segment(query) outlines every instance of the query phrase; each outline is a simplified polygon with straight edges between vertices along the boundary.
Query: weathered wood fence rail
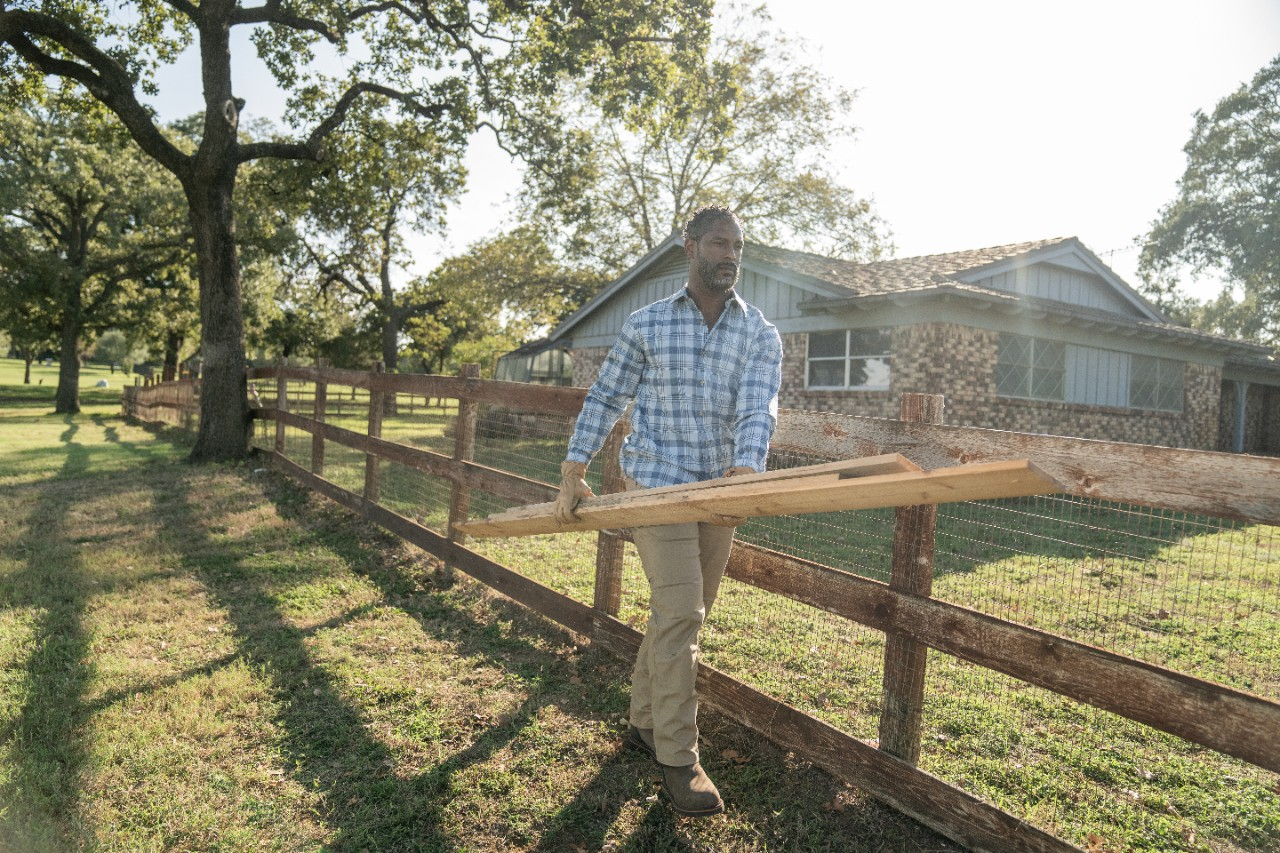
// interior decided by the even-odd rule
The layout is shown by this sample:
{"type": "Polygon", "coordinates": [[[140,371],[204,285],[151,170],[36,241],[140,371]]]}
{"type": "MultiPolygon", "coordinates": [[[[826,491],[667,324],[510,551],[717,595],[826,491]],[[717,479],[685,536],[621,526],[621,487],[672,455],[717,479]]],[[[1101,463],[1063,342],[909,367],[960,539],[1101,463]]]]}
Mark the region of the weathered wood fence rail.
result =
{"type": "MultiPolygon", "coordinates": [[[[1076,847],[918,768],[925,649],[933,649],[1183,738],[1272,772],[1280,772],[1280,702],[1199,678],[930,597],[934,509],[915,507],[897,511],[892,578],[887,584],[754,544],[737,546],[727,572],[731,578],[886,633],[879,744],[873,746],[704,664],[698,681],[707,704],[971,849],[1052,852],[1076,847]]],[[[626,531],[599,532],[593,602],[589,605],[548,588],[472,550],[457,532],[439,533],[378,503],[380,459],[442,478],[451,484],[450,523],[467,518],[471,494],[479,491],[518,504],[552,500],[557,489],[549,484],[472,461],[478,406],[571,418],[581,406],[585,390],[445,377],[276,366],[250,372],[264,400],[254,417],[275,425],[272,461],[283,472],[525,605],[625,656],[634,655],[642,635],[618,619],[626,531]],[[389,394],[458,400],[453,454],[411,447],[380,437],[382,398],[389,394]],[[325,423],[328,392],[334,385],[368,391],[367,432],[325,423]],[[361,494],[325,479],[325,441],[352,448],[369,459],[361,494]],[[313,437],[310,465],[303,466],[286,455],[285,429],[299,430],[313,437]],[[289,382],[312,385],[310,412],[288,411],[289,382]]],[[[907,397],[899,422],[784,409],[773,450],[822,458],[852,458],[898,452],[926,469],[1027,457],[1079,497],[1272,526],[1280,523],[1280,460],[940,425],[940,399],[907,397]]],[[[143,399],[145,389],[131,389],[134,414],[167,404],[143,399]]],[[[604,470],[605,491],[620,490],[616,461],[604,470]]],[[[622,439],[622,426],[610,438],[611,449],[622,439]]]]}
{"type": "Polygon", "coordinates": [[[154,381],[149,377],[144,380],[139,376],[139,384],[123,387],[122,407],[124,415],[145,421],[165,423],[191,430],[198,417],[198,398],[199,384],[197,380],[181,380],[166,382],[154,381]]]}

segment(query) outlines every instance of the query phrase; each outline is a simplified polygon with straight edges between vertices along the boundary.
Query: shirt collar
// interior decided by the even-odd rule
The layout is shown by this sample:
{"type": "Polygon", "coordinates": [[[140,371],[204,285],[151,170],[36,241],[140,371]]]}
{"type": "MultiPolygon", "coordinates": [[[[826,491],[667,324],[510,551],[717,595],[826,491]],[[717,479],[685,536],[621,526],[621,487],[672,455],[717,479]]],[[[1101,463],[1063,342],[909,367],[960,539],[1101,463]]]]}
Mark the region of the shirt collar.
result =
{"type": "MultiPolygon", "coordinates": [[[[738,292],[735,286],[730,292],[729,298],[726,301],[726,309],[731,304],[736,304],[741,311],[746,312],[746,304],[738,292]]],[[[682,300],[687,300],[690,304],[694,304],[693,300],[688,291],[687,283],[682,289],[672,294],[667,301],[673,304],[682,300]]]]}

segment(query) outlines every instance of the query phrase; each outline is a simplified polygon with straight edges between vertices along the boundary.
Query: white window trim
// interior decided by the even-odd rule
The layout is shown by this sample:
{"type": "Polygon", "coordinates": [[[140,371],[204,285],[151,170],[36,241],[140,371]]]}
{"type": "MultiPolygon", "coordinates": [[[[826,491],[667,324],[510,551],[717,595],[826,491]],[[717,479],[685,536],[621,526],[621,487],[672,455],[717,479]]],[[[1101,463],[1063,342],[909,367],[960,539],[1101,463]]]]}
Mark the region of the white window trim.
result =
{"type": "Polygon", "coordinates": [[[805,390],[822,391],[886,391],[891,389],[893,356],[891,351],[881,355],[850,355],[851,335],[858,329],[846,329],[842,331],[845,336],[845,354],[841,356],[820,356],[812,359],[809,354],[810,337],[815,334],[831,334],[840,330],[809,332],[805,336],[806,353],[804,367],[805,390]],[[864,360],[872,358],[882,359],[889,365],[890,382],[882,385],[850,385],[850,365],[853,360],[864,360]],[[815,361],[842,361],[843,367],[844,384],[839,385],[810,385],[810,365],[815,361]]]}

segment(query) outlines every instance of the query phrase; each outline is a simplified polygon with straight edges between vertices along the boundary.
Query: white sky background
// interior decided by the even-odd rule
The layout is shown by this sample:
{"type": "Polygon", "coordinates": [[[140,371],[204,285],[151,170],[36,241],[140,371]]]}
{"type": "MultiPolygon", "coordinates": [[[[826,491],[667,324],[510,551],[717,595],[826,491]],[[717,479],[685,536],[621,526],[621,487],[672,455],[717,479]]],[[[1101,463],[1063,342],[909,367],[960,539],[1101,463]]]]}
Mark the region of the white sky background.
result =
{"type": "MultiPolygon", "coordinates": [[[[868,198],[892,230],[898,257],[964,250],[1053,237],[1077,236],[1130,284],[1137,285],[1135,243],[1174,195],[1196,109],[1208,111],[1280,53],[1280,0],[928,0],[767,0],[777,27],[808,41],[807,59],[840,85],[860,91],[851,118],[861,131],[850,147],[832,154],[847,184],[868,198]]],[[[414,272],[424,273],[478,239],[497,233],[504,223],[507,196],[518,189],[519,169],[482,134],[469,152],[470,189],[450,215],[448,235],[414,240],[414,272]]],[[[234,82],[238,92],[250,94],[246,117],[270,116],[271,101],[251,63],[241,64],[234,82]]],[[[195,61],[186,59],[174,71],[184,88],[198,80],[195,61]]],[[[157,102],[166,119],[192,112],[164,96],[157,102]]],[[[1187,286],[1188,293],[1204,298],[1217,284],[1187,286]]]]}
{"type": "Polygon", "coordinates": [[[1051,3],[1034,0],[903,0],[838,4],[816,0],[773,0],[774,18],[821,49],[817,63],[833,78],[860,91],[853,113],[861,132],[852,150],[840,157],[851,186],[874,199],[878,212],[892,226],[899,257],[937,253],[1054,237],[1077,236],[1129,283],[1137,285],[1135,239],[1144,235],[1162,207],[1174,198],[1197,108],[1207,112],[1280,53],[1280,0],[1079,0],[1051,3]]]}

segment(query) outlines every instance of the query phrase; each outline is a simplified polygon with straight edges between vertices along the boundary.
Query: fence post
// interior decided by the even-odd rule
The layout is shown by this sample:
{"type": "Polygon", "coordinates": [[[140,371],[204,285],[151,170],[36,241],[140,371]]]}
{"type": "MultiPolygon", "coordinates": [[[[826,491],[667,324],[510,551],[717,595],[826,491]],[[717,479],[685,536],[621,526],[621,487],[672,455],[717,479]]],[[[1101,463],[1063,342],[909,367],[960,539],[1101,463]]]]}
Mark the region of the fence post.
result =
{"type": "MultiPolygon", "coordinates": [[[[879,749],[914,765],[919,761],[927,646],[903,636],[890,633],[886,638],[883,679],[883,700],[879,728],[879,749]]],[[[895,507],[895,525],[890,588],[927,598],[931,593],[934,564],[937,510],[935,505],[895,507]]],[[[940,395],[903,394],[900,405],[900,421],[939,424],[943,422],[944,397],[940,395]]]]}
{"type": "MultiPolygon", "coordinates": [[[[375,375],[371,380],[371,385],[369,394],[368,425],[367,433],[369,437],[380,438],[383,418],[383,404],[384,392],[379,386],[375,375]]],[[[378,502],[380,495],[380,469],[378,457],[372,453],[366,453],[366,463],[364,497],[371,502],[378,502]]],[[[383,373],[383,364],[378,362],[373,365],[373,374],[383,373]]]]}
{"type": "MultiPolygon", "coordinates": [[[[328,367],[326,359],[318,359],[317,366],[321,372],[315,383],[315,399],[313,416],[314,420],[321,423],[325,421],[327,402],[327,381],[323,372],[328,367]]],[[[325,444],[323,435],[317,432],[312,435],[311,462],[311,471],[318,476],[324,476],[325,458],[325,444]]]]}
{"type": "MultiPolygon", "coordinates": [[[[473,400],[465,399],[460,397],[455,432],[454,460],[463,463],[472,461],[474,457],[475,438],[478,416],[478,403],[473,400]]],[[[452,490],[449,518],[449,539],[460,544],[465,542],[465,534],[456,531],[454,525],[465,521],[469,518],[470,498],[470,488],[459,481],[455,481],[452,490]]],[[[461,364],[460,378],[467,380],[477,380],[480,376],[480,365],[476,363],[461,364]]]]}
{"type": "MultiPolygon", "coordinates": [[[[281,373],[277,378],[275,408],[279,411],[288,412],[287,379],[281,373]]],[[[276,453],[285,456],[285,424],[277,418],[276,423],[274,448],[276,453]]],[[[287,359],[281,357],[276,365],[281,369],[287,366],[287,359]]]]}
{"type": "MultiPolygon", "coordinates": [[[[598,533],[594,601],[594,608],[608,615],[617,617],[620,607],[623,563],[625,543],[622,537],[615,531],[603,529],[598,533]]],[[[605,462],[602,490],[605,495],[626,490],[619,459],[619,453],[622,441],[629,431],[629,424],[619,420],[606,440],[603,451],[605,462]]]]}

